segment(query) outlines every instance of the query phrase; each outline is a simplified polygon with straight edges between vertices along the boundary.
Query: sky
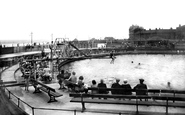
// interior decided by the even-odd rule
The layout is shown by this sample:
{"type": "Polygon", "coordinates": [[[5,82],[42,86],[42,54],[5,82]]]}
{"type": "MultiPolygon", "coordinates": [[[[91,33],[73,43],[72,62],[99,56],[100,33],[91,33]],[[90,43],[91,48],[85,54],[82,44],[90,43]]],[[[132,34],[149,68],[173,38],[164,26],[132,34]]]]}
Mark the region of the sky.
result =
{"type": "Polygon", "coordinates": [[[113,37],[117,39],[124,39],[129,37],[129,27],[133,25],[138,25],[143,27],[146,29],[152,29],[159,28],[164,29],[175,28],[180,25],[178,24],[185,25],[185,15],[184,13],[185,9],[184,0],[0,0],[0,40],[31,40],[31,31],[33,34],[33,41],[39,40],[48,41],[54,40],[56,38],[68,38],[72,40],[76,38],[79,40],[87,40],[92,38],[101,39],[105,37],[113,37]]]}

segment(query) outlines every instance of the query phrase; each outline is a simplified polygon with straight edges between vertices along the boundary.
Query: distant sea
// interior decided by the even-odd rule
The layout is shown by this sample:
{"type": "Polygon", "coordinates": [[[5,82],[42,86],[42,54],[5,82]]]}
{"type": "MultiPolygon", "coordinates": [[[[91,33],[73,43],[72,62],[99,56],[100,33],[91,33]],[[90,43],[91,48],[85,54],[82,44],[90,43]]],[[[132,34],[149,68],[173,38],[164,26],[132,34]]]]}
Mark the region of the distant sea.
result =
{"type": "MultiPolygon", "coordinates": [[[[4,48],[4,46],[7,47],[12,47],[13,46],[14,47],[19,45],[20,46],[24,46],[32,44],[31,43],[31,41],[29,40],[0,40],[0,46],[1,44],[4,48]]],[[[40,44],[38,43],[42,44],[40,45],[48,43],[49,41],[38,40],[34,40],[33,43],[40,44]]]]}

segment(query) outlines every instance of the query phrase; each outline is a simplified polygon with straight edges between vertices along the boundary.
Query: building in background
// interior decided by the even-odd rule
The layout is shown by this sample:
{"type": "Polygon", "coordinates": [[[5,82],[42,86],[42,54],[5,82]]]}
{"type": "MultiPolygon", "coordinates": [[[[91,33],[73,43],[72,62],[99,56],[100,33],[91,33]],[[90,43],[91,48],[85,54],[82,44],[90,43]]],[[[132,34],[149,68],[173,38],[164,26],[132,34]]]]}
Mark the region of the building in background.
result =
{"type": "Polygon", "coordinates": [[[175,29],[172,28],[168,29],[151,29],[147,30],[140,26],[136,25],[132,25],[129,29],[129,41],[133,43],[134,45],[139,46],[148,46],[164,47],[168,47],[172,48],[173,47],[179,49],[185,48],[185,24],[184,26],[178,25],[180,26],[175,29]]]}

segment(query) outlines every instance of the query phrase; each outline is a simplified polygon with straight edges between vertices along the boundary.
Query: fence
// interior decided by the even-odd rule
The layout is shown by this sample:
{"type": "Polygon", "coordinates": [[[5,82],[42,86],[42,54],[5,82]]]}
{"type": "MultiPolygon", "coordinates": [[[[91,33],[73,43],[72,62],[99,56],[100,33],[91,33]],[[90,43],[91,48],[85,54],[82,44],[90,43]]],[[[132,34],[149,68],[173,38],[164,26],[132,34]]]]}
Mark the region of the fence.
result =
{"type": "MultiPolygon", "coordinates": [[[[4,87],[4,91],[5,93],[8,97],[8,99],[12,100],[17,106],[17,107],[21,109],[27,113],[31,114],[32,115],[36,115],[36,110],[52,111],[53,111],[57,112],[55,111],[71,112],[72,114],[73,115],[83,114],[81,109],[77,110],[78,109],[60,109],[50,108],[46,108],[34,107],[30,105],[24,101],[22,100],[17,96],[11,92],[8,88],[4,87]],[[25,107],[27,107],[26,109],[25,111],[25,107]]],[[[113,112],[97,111],[88,111],[88,110],[85,112],[89,112],[93,114],[93,113],[97,113],[110,114],[120,115],[124,113],[125,112],[113,112]]]]}

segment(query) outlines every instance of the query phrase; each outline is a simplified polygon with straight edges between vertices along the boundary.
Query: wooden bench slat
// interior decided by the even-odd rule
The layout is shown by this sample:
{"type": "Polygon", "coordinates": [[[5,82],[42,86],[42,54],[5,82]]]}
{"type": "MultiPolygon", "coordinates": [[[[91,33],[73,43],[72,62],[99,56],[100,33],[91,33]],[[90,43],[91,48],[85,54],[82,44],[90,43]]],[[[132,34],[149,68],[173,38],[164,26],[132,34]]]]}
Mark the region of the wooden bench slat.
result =
{"type": "Polygon", "coordinates": [[[172,93],[173,95],[174,91],[175,90],[161,90],[161,93],[172,93]]]}
{"type": "Polygon", "coordinates": [[[185,101],[185,98],[179,97],[173,97],[167,96],[169,97],[165,96],[153,96],[153,99],[158,100],[165,100],[174,101],[172,100],[179,101],[185,101]]]}
{"type": "Polygon", "coordinates": [[[37,84],[41,86],[39,87],[36,86],[35,91],[35,92],[39,92],[39,90],[41,90],[45,92],[49,95],[50,99],[48,102],[49,104],[49,102],[53,102],[58,101],[54,98],[57,97],[63,96],[63,94],[61,94],[55,91],[56,90],[40,82],[34,80],[32,81],[36,83],[37,84]]]}
{"type": "Polygon", "coordinates": [[[96,90],[103,89],[107,91],[119,90],[122,91],[129,91],[133,92],[140,91],[146,91],[148,93],[162,93],[160,94],[165,93],[163,94],[168,93],[175,94],[173,93],[178,94],[184,94],[185,96],[185,91],[177,90],[173,90],[161,89],[163,90],[157,89],[147,89],[139,90],[129,89],[125,90],[127,89],[117,88],[98,88],[88,87],[88,90],[96,90]]]}
{"type": "Polygon", "coordinates": [[[47,89],[43,87],[40,87],[38,88],[47,93],[48,93],[48,90],[47,89]]]}
{"type": "Polygon", "coordinates": [[[160,90],[158,89],[148,89],[148,91],[146,92],[151,93],[160,93],[160,90]]]}
{"type": "Polygon", "coordinates": [[[185,91],[181,91],[175,90],[175,92],[174,90],[175,94],[185,94],[185,91]]]}
{"type": "Polygon", "coordinates": [[[136,99],[151,99],[151,96],[147,96],[143,95],[144,96],[129,95],[116,95],[102,94],[80,94],[72,93],[68,95],[71,97],[81,97],[81,96],[85,97],[89,97],[100,98],[98,97],[103,98],[121,98],[136,99]]]}
{"type": "Polygon", "coordinates": [[[52,88],[46,85],[39,82],[38,81],[39,86],[40,84],[41,86],[46,88],[54,92],[55,92],[55,89],[52,88]]]}
{"type": "MultiPolygon", "coordinates": [[[[88,98],[83,98],[83,102],[86,103],[93,103],[108,104],[121,104],[125,105],[123,104],[128,105],[136,105],[136,101],[130,100],[117,100],[119,99],[112,100],[102,99],[98,99],[92,98],[94,99],[88,98]]],[[[165,102],[149,101],[138,101],[137,105],[138,103],[138,105],[151,106],[165,106],[168,104],[165,102]]],[[[168,105],[170,107],[180,107],[185,108],[185,103],[177,103],[169,102],[168,105]]],[[[74,102],[81,103],[82,101],[82,99],[80,98],[72,98],[70,102],[74,102]]]]}
{"type": "Polygon", "coordinates": [[[57,92],[50,91],[50,93],[49,90],[43,87],[38,88],[47,93],[49,92],[49,93],[54,96],[57,97],[63,96],[64,95],[57,92]]]}
{"type": "Polygon", "coordinates": [[[50,92],[50,94],[56,97],[59,97],[64,95],[57,92],[50,92]]]}
{"type": "Polygon", "coordinates": [[[168,99],[170,101],[174,101],[172,100],[179,101],[185,101],[185,98],[183,97],[178,97],[168,96],[170,95],[166,96],[144,96],[130,95],[116,95],[102,94],[80,94],[72,93],[68,95],[71,97],[82,97],[80,96],[85,97],[94,97],[99,98],[97,97],[104,98],[121,98],[136,99],[149,99],[162,100],[166,100],[168,99]]]}
{"type": "MultiPolygon", "coordinates": [[[[137,103],[134,101],[127,101],[113,100],[101,99],[97,99],[93,98],[93,99],[88,98],[84,98],[83,101],[85,103],[95,103],[108,104],[125,104],[134,105],[137,103]]],[[[82,102],[81,98],[74,98],[69,102],[77,102],[81,103],[82,102]]]]}

